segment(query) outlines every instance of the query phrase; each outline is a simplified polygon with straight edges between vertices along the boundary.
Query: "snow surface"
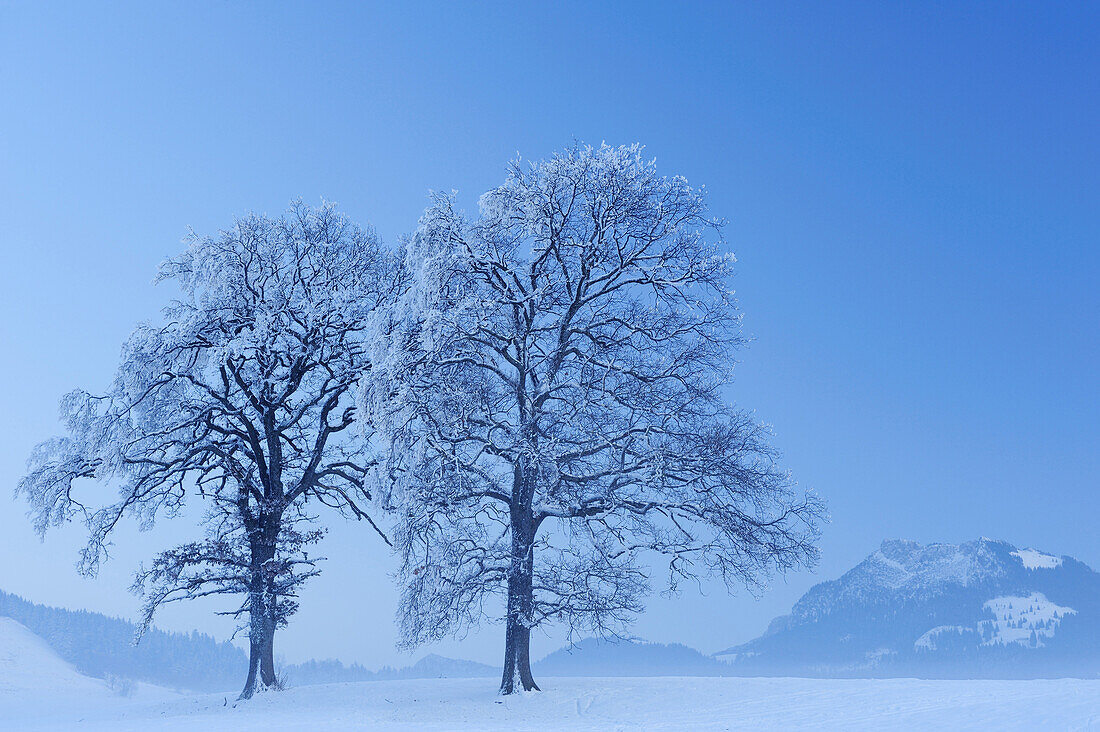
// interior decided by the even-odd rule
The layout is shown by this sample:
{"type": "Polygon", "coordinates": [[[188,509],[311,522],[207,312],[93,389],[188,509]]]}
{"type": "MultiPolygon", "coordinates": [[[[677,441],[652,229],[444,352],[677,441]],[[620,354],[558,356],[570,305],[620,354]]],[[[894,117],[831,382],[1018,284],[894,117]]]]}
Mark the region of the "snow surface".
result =
{"type": "Polygon", "coordinates": [[[62,660],[39,638],[15,621],[0,617],[0,730],[55,730],[240,732],[374,730],[379,732],[506,731],[632,730],[949,729],[1035,730],[1100,728],[1100,680],[958,681],[679,677],[610,678],[539,678],[544,692],[499,697],[494,679],[422,679],[305,686],[236,703],[235,693],[186,695],[140,684],[132,697],[120,697],[103,681],[83,676],[62,660]]]}
{"type": "Polygon", "coordinates": [[[1025,568],[1030,570],[1041,569],[1054,569],[1062,564],[1062,558],[1040,552],[1034,549],[1022,549],[1011,552],[1011,555],[1019,558],[1025,568]]]}
{"type": "Polygon", "coordinates": [[[41,638],[13,619],[0,616],[0,699],[16,698],[23,694],[54,690],[67,696],[90,697],[105,696],[111,694],[106,684],[82,675],[59,657],[41,638]]]}
{"type": "Polygon", "coordinates": [[[1080,729],[1100,725],[1100,680],[970,681],[689,678],[658,678],[540,678],[545,691],[502,698],[495,693],[495,684],[485,679],[447,679],[365,682],[304,687],[261,695],[247,703],[234,704],[233,695],[203,695],[156,703],[107,698],[78,711],[56,709],[45,697],[16,703],[7,695],[0,697],[0,719],[8,720],[13,730],[102,730],[112,732],[144,732],[151,729],[214,732],[357,730],[440,732],[444,730],[554,730],[582,730],[973,729],[1025,730],[1048,729],[1080,729]]]}
{"type": "Polygon", "coordinates": [[[114,689],[107,682],[83,675],[57,655],[45,641],[12,618],[0,617],[0,729],[16,729],[3,724],[23,716],[32,717],[47,709],[52,713],[74,713],[90,708],[113,707],[124,701],[120,694],[127,694],[126,702],[139,703],[161,702],[182,697],[180,693],[143,683],[117,684],[114,689]]]}

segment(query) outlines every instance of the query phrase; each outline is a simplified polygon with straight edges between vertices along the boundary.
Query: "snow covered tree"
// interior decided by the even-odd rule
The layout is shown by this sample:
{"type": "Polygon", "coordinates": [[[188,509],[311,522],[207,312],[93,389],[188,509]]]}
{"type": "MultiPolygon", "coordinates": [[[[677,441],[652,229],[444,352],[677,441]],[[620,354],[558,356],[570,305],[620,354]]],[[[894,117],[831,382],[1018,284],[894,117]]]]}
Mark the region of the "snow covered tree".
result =
{"type": "Polygon", "coordinates": [[[772,572],[812,563],[820,505],[812,495],[797,495],[787,473],[777,468],[767,429],[726,402],[736,348],[743,343],[738,310],[729,287],[733,257],[718,250],[717,224],[707,217],[703,194],[681,178],[661,178],[637,147],[577,147],[530,167],[514,161],[505,184],[481,197],[479,218],[467,221],[449,196],[436,196],[406,248],[410,287],[379,331],[379,351],[362,390],[385,455],[380,466],[400,518],[396,537],[404,583],[400,626],[405,644],[413,645],[461,631],[488,614],[504,621],[506,636],[502,693],[537,689],[529,667],[531,629],[558,620],[574,631],[614,632],[639,611],[650,584],[647,560],[663,557],[672,591],[680,580],[711,574],[735,585],[760,586],[772,572]]]}
{"type": "Polygon", "coordinates": [[[273,656],[274,631],[285,626],[298,607],[297,590],[306,580],[319,574],[316,557],[310,557],[307,548],[322,539],[323,529],[309,526],[316,517],[302,513],[304,500],[290,503],[278,518],[266,517],[274,536],[271,549],[250,538],[254,532],[263,538],[264,532],[252,511],[243,511],[237,502],[212,497],[216,505],[207,519],[207,535],[203,540],[186,544],[158,553],[149,567],[142,566],[136,574],[132,590],[145,598],[138,638],[148,630],[157,609],[170,602],[220,595],[238,595],[245,599],[237,608],[220,613],[238,618],[239,627],[247,628],[250,641],[250,667],[241,698],[249,698],[257,688],[278,687],[273,656]]]}
{"type": "Polygon", "coordinates": [[[361,374],[370,368],[367,329],[372,313],[403,287],[399,262],[381,248],[374,234],[352,224],[330,204],[314,209],[296,202],[283,218],[249,215],[214,237],[191,236],[186,252],[162,265],[159,280],[175,280],[183,295],[164,310],[164,325],[141,324],[126,342],[115,379],[104,395],[75,390],[61,401],[67,435],[38,445],[18,489],[29,499],[38,531],[82,515],[90,534],[79,567],[92,575],[108,554],[112,532],[124,517],[132,516],[148,529],[160,515],[176,516],[190,499],[206,507],[206,538],[164,552],[139,573],[134,588],[145,593],[145,624],[164,602],[229,593],[244,596],[237,614],[249,636],[250,665],[242,699],[276,682],[273,660],[274,632],[296,608],[296,588],[317,571],[307,549],[321,537],[309,512],[327,506],[368,522],[369,429],[350,429],[358,420],[354,397],[361,374]],[[90,482],[117,489],[117,500],[90,498],[79,485],[90,482]]]}

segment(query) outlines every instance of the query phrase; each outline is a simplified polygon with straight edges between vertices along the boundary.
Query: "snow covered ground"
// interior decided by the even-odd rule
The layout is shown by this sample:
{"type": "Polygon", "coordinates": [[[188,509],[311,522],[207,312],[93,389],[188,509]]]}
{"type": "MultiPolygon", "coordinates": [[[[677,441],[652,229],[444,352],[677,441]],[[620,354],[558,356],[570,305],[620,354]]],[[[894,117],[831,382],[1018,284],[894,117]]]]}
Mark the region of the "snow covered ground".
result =
{"type": "Polygon", "coordinates": [[[454,679],[368,682],[305,687],[264,695],[235,706],[232,696],[206,695],[159,701],[85,698],[79,707],[55,705],[56,698],[0,697],[0,720],[4,729],[37,730],[108,730],[115,732],[158,730],[232,731],[239,732],[285,730],[511,730],[593,730],[952,729],[1061,730],[1100,729],[1100,681],[1066,680],[1016,681],[829,680],[708,678],[542,678],[544,692],[505,698],[496,696],[492,679],[454,679]]]}
{"type": "Polygon", "coordinates": [[[235,704],[235,693],[186,695],[138,683],[124,696],[104,682],[81,675],[24,626],[0,617],[0,730],[102,730],[106,732],[146,732],[150,730],[217,732],[346,730],[411,731],[631,730],[950,729],[1053,730],[1100,729],[1100,680],[972,681],[764,679],[698,677],[632,678],[539,678],[543,692],[499,698],[492,678],[383,681],[298,687],[235,704]]]}
{"type": "Polygon", "coordinates": [[[87,710],[114,710],[127,705],[153,705],[184,698],[183,694],[144,683],[122,682],[113,686],[102,680],[82,675],[62,659],[38,636],[11,618],[0,617],[0,730],[16,730],[36,723],[39,718],[56,720],[50,723],[60,729],[79,720],[87,710]]]}

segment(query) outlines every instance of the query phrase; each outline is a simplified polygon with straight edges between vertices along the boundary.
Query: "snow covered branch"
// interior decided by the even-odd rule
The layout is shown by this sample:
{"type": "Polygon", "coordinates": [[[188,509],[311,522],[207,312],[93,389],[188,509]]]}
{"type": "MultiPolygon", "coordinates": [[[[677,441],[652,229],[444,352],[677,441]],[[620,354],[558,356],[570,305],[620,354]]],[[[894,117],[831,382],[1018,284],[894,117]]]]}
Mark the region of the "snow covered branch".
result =
{"type": "Polygon", "coordinates": [[[208,507],[208,539],[163,552],[134,585],[146,591],[146,623],[161,603],[214,594],[244,594],[254,663],[244,695],[251,694],[258,658],[263,655],[263,683],[274,682],[270,660],[273,631],[294,611],[294,588],[317,571],[303,550],[321,537],[315,530],[296,528],[312,505],[326,505],[378,528],[370,516],[371,430],[355,408],[361,375],[370,369],[371,323],[375,312],[405,288],[400,263],[380,246],[373,233],[353,225],[330,204],[314,209],[296,202],[283,218],[249,215],[214,237],[191,236],[184,254],[163,264],[158,278],[175,280],[184,295],[165,309],[162,325],[141,324],[126,342],[115,380],[102,396],[76,390],[61,401],[67,436],[40,444],[18,489],[30,502],[38,531],[82,515],[90,533],[80,568],[92,575],[107,555],[111,533],[128,515],[149,527],[162,515],[172,517],[195,499],[208,507]],[[95,483],[118,490],[114,502],[80,498],[79,483],[95,483]]]}
{"type": "Polygon", "coordinates": [[[530,628],[548,620],[563,620],[572,627],[604,631],[636,614],[649,587],[645,557],[665,557],[671,582],[706,574],[758,588],[772,572],[812,563],[821,506],[812,495],[800,495],[777,462],[765,428],[727,402],[735,352],[743,343],[739,313],[729,287],[734,257],[722,251],[718,223],[708,218],[703,194],[681,178],[662,178],[637,147],[576,147],[534,166],[514,164],[504,185],[481,196],[479,218],[467,221],[448,196],[436,197],[406,249],[411,285],[381,331],[372,370],[363,380],[361,403],[388,449],[379,469],[392,488],[388,499],[404,516],[396,541],[404,563],[403,633],[410,645],[459,631],[491,611],[494,596],[504,599],[508,639],[503,690],[512,691],[511,668],[528,689],[535,684],[523,667],[530,628]]]}

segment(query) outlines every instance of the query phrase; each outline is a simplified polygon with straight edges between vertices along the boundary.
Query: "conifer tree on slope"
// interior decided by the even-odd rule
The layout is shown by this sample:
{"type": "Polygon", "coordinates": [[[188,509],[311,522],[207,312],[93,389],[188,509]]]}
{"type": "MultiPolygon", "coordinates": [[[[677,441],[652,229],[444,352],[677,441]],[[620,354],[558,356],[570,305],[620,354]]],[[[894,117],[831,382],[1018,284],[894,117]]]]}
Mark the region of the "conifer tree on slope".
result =
{"type": "Polygon", "coordinates": [[[145,625],[163,603],[220,594],[241,595],[242,603],[230,612],[240,618],[250,640],[249,671],[241,698],[276,684],[273,656],[274,633],[296,609],[297,588],[318,570],[308,548],[321,538],[315,512],[329,507],[368,522],[369,427],[363,427],[354,406],[358,379],[370,365],[366,335],[371,314],[401,287],[400,269],[371,232],[355,226],[328,204],[316,209],[297,203],[283,217],[247,216],[213,238],[192,235],[185,253],[162,264],[159,280],[175,280],[183,296],[164,310],[163,325],[140,324],[125,344],[115,379],[103,395],[74,390],[61,401],[66,434],[37,446],[18,489],[29,499],[38,532],[77,516],[85,519],[90,536],[79,566],[92,575],[107,556],[113,529],[128,515],[148,528],[158,518],[175,516],[189,502],[198,501],[206,510],[202,531],[194,541],[162,552],[138,572],[134,588],[145,595],[145,625]]]}
{"type": "Polygon", "coordinates": [[[436,196],[406,248],[410,286],[380,330],[375,365],[362,390],[386,454],[381,467],[400,517],[396,543],[402,562],[401,636],[408,646],[460,632],[487,614],[506,626],[502,693],[538,689],[530,672],[530,630],[546,622],[564,622],[572,631],[612,632],[642,609],[652,559],[661,558],[670,585],[702,574],[719,576],[728,586],[764,583],[771,572],[813,563],[820,505],[812,495],[797,495],[787,474],[776,467],[766,428],[727,402],[735,349],[743,343],[738,312],[729,287],[733,258],[713,244],[717,226],[706,216],[704,196],[681,178],[661,178],[637,147],[575,148],[529,167],[515,161],[504,185],[481,196],[479,217],[470,221],[457,211],[452,197],[436,196]]]}

